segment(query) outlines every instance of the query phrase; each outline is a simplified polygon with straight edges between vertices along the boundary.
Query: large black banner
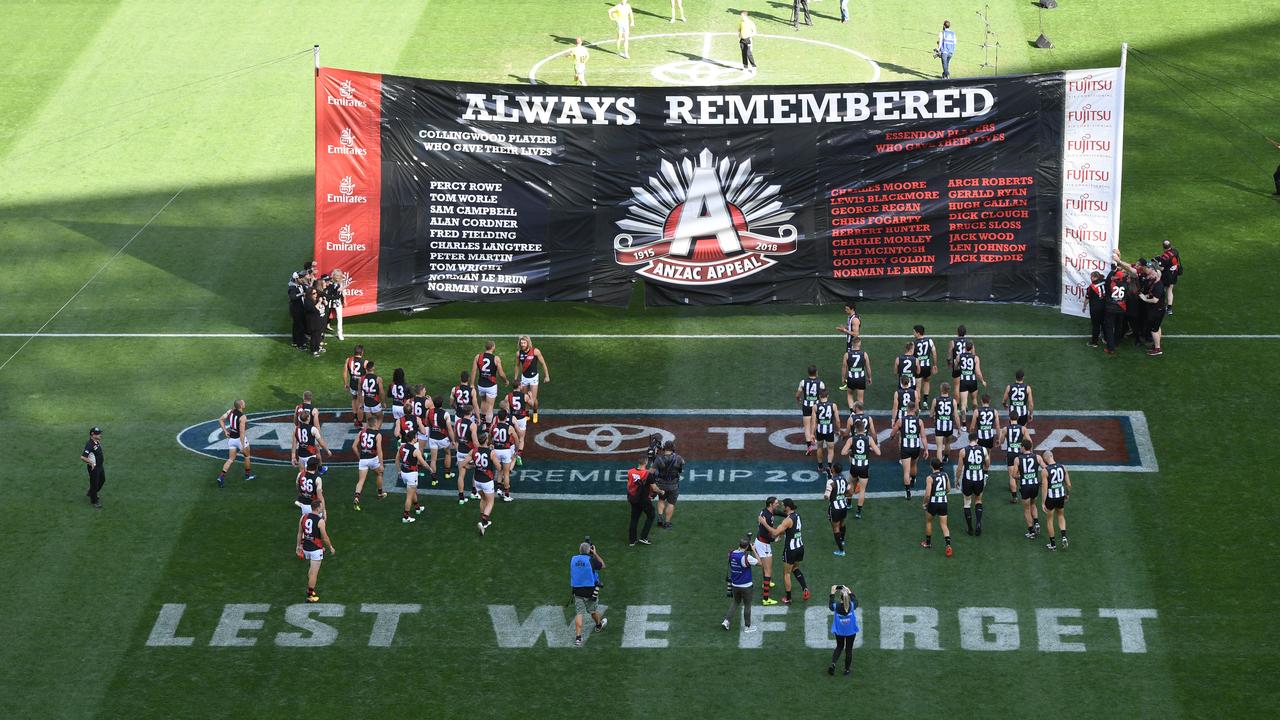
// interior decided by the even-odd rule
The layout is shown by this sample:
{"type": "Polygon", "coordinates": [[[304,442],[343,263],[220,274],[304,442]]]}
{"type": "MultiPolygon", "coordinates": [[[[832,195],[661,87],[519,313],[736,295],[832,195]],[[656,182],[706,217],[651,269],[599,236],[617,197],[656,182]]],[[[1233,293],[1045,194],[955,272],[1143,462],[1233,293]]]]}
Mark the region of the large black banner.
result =
{"type": "MultiPolygon", "coordinates": [[[[337,79],[359,75],[380,93],[380,165],[366,175],[379,183],[376,308],[403,308],[456,300],[553,300],[625,303],[637,277],[647,282],[649,303],[828,302],[846,298],[1007,301],[1058,304],[1064,83],[1061,73],[956,81],[736,88],[561,88],[472,84],[328,71],[337,79]]],[[[351,106],[329,101],[320,113],[350,113],[351,106]]]]}

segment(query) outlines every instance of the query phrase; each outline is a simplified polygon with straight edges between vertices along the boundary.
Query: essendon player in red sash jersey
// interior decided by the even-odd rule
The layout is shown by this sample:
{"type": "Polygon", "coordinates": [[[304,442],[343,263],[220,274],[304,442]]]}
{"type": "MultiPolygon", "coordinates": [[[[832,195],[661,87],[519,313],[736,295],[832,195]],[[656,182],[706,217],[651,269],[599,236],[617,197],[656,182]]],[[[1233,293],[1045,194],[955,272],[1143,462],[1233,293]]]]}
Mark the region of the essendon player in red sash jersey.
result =
{"type": "Polygon", "coordinates": [[[247,432],[247,419],[244,412],[246,403],[241,399],[233,400],[233,406],[219,418],[219,423],[228,442],[228,456],[217,479],[218,488],[224,487],[226,473],[230,468],[236,458],[237,453],[243,453],[244,480],[251,480],[255,478],[251,471],[250,449],[247,432]]]}
{"type": "MultiPolygon", "coordinates": [[[[291,464],[295,467],[305,467],[308,460],[312,458],[319,460],[321,450],[328,455],[332,454],[318,429],[313,425],[295,423],[292,439],[291,464]]],[[[320,475],[327,471],[327,466],[320,467],[320,475]]]]}
{"type": "Polygon", "coordinates": [[[411,509],[415,514],[421,514],[425,508],[418,502],[417,492],[419,468],[427,464],[423,458],[417,444],[413,442],[402,442],[397,453],[397,461],[400,481],[406,485],[406,495],[402,523],[411,523],[416,521],[410,514],[411,509]]]}
{"type": "Polygon", "coordinates": [[[471,382],[471,375],[469,371],[461,371],[459,384],[454,386],[450,391],[449,401],[455,415],[461,415],[461,408],[468,406],[474,407],[476,394],[475,389],[471,382]]]}
{"type": "Polygon", "coordinates": [[[434,470],[431,485],[438,485],[437,474],[442,465],[438,462],[439,453],[443,452],[444,456],[443,466],[445,480],[453,479],[454,475],[452,471],[453,459],[450,449],[452,445],[453,431],[452,419],[438,397],[428,398],[430,402],[426,407],[426,413],[422,421],[427,430],[426,443],[429,448],[430,464],[434,470]]]}
{"type": "Polygon", "coordinates": [[[308,425],[314,427],[318,433],[321,427],[320,413],[314,409],[312,395],[310,390],[303,392],[302,399],[302,403],[295,406],[294,415],[294,425],[308,425]]]}
{"type": "Polygon", "coordinates": [[[296,478],[297,496],[295,503],[300,509],[303,515],[312,512],[312,507],[323,502],[322,481],[318,474],[319,462],[318,457],[310,457],[296,478]]]}
{"type": "Polygon", "coordinates": [[[510,490],[510,473],[515,464],[515,449],[517,442],[518,431],[510,421],[506,409],[499,409],[488,433],[493,450],[493,455],[497,462],[498,471],[497,476],[498,484],[501,489],[504,502],[512,501],[510,490]]]}
{"type": "Polygon", "coordinates": [[[365,424],[377,431],[381,429],[383,410],[382,402],[384,393],[383,380],[374,373],[375,363],[371,360],[367,360],[364,366],[365,374],[360,380],[360,389],[359,398],[363,405],[363,416],[365,424]]]}
{"type": "Polygon", "coordinates": [[[522,453],[524,445],[524,441],[530,409],[528,386],[521,384],[515,389],[508,393],[502,405],[508,411],[510,420],[517,432],[515,436],[516,444],[515,463],[522,466],[522,453]]]}
{"type": "Polygon", "coordinates": [[[510,384],[502,366],[501,359],[494,353],[495,345],[494,341],[486,341],[484,352],[475,355],[472,369],[474,373],[477,398],[477,408],[483,422],[487,424],[492,421],[494,405],[497,393],[497,383],[500,378],[504,385],[510,384]]]}
{"type": "Polygon", "coordinates": [[[405,373],[403,368],[394,368],[393,373],[393,380],[387,391],[393,420],[398,420],[404,415],[407,403],[411,396],[410,389],[405,380],[405,373]]]}
{"type": "Polygon", "coordinates": [[[311,512],[300,516],[296,538],[296,553],[299,558],[309,561],[307,590],[305,598],[307,602],[318,602],[319,598],[315,591],[320,565],[324,555],[324,547],[327,546],[330,554],[337,554],[328,534],[322,504],[316,503],[311,512]]]}
{"type": "Polygon", "coordinates": [[[481,446],[473,448],[467,457],[466,466],[475,468],[475,476],[473,482],[473,486],[479,494],[480,502],[480,517],[477,527],[481,537],[492,524],[490,517],[494,502],[495,478],[498,466],[498,461],[486,443],[481,446]]]}
{"type": "Polygon", "coordinates": [[[402,416],[394,422],[393,431],[393,435],[400,443],[416,441],[417,431],[416,421],[412,413],[412,399],[408,399],[402,406],[402,412],[407,408],[409,412],[403,412],[402,416]]]}
{"type": "Polygon", "coordinates": [[[468,501],[464,491],[466,473],[468,468],[467,459],[473,449],[479,446],[477,422],[470,406],[463,406],[458,409],[458,413],[453,425],[453,438],[455,445],[455,458],[458,469],[457,475],[458,501],[460,505],[468,501]]]}
{"type": "Polygon", "coordinates": [[[380,500],[386,497],[386,493],[383,488],[383,469],[384,459],[381,440],[382,435],[367,428],[362,428],[357,435],[355,443],[355,449],[357,453],[359,469],[353,504],[356,511],[361,511],[361,493],[369,470],[374,470],[377,489],[377,496],[380,500]]]}
{"type": "Polygon", "coordinates": [[[358,424],[363,422],[363,407],[359,401],[360,387],[360,381],[365,371],[364,346],[358,343],[353,350],[353,355],[348,357],[344,363],[343,372],[343,384],[351,396],[354,423],[358,424]]]}
{"type": "Polygon", "coordinates": [[[539,418],[538,393],[540,382],[551,382],[549,370],[543,354],[533,344],[529,335],[521,335],[518,341],[518,350],[517,355],[519,374],[518,384],[525,387],[532,413],[532,420],[536,424],[539,418]]]}

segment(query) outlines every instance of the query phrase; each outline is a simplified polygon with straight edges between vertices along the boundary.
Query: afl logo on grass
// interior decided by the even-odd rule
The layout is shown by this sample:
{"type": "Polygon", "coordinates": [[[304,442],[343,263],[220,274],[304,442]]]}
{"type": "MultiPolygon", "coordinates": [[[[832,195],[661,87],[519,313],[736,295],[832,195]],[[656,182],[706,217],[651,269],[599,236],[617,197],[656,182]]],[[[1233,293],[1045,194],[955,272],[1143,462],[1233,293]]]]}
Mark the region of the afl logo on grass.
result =
{"type": "Polygon", "coordinates": [[[649,178],[648,187],[633,187],[627,217],[616,223],[623,232],[614,237],[615,260],[623,266],[643,265],[636,273],[656,281],[693,286],[721,284],[754,274],[777,263],[773,256],[791,254],[798,247],[796,226],[786,223],[792,216],[779,199],[779,185],[767,185],[763,176],[752,172],[750,159],[740,162],[727,158],[717,161],[710,151],[704,148],[694,163],[686,156],[678,165],[664,159],[657,174],[649,178]]]}
{"type": "MultiPolygon", "coordinates": [[[[256,463],[283,465],[291,465],[292,437],[294,427],[292,411],[273,411],[262,413],[252,413],[247,416],[247,432],[252,461],[256,463]]],[[[356,458],[353,447],[357,429],[352,425],[353,419],[350,410],[325,409],[321,411],[321,433],[326,444],[333,452],[332,457],[325,456],[324,461],[331,466],[356,465],[356,458]]],[[[226,459],[228,443],[216,418],[186,428],[178,434],[177,441],[183,447],[196,453],[221,460],[226,459]]],[[[395,441],[384,428],[383,452],[385,458],[393,458],[395,441]]]]}

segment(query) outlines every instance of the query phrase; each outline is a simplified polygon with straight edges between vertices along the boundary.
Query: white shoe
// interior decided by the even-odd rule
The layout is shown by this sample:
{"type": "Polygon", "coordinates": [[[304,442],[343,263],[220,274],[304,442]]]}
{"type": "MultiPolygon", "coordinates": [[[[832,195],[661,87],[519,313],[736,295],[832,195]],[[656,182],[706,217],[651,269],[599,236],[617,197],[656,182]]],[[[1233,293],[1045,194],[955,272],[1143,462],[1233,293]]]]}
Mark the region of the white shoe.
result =
{"type": "Polygon", "coordinates": [[[758,631],[755,626],[748,625],[741,630],[745,634],[752,634],[758,631]]]}
{"type": "Polygon", "coordinates": [[[407,524],[416,522],[416,518],[412,517],[402,517],[402,523],[407,524]]]}
{"type": "Polygon", "coordinates": [[[600,625],[594,627],[592,632],[601,632],[607,626],[608,622],[608,618],[602,618],[600,625]]]}
{"type": "Polygon", "coordinates": [[[477,525],[478,530],[481,536],[485,535],[486,525],[482,522],[478,522],[477,525]]]}
{"type": "Polygon", "coordinates": [[[503,501],[506,502],[512,502],[514,498],[511,495],[507,494],[503,496],[503,501]]]}
{"type": "Polygon", "coordinates": [[[721,624],[722,628],[726,631],[730,629],[730,621],[726,619],[724,620],[723,620],[721,624]]]}

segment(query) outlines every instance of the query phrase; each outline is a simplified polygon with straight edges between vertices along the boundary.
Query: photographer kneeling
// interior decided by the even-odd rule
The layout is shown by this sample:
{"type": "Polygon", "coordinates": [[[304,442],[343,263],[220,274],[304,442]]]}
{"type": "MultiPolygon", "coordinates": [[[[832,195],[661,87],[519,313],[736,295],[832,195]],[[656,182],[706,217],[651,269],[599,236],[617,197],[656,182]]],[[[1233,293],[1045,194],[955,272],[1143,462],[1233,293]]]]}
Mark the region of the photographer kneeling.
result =
{"type": "Polygon", "coordinates": [[[588,538],[579,546],[579,553],[571,558],[570,577],[575,609],[575,647],[581,647],[583,642],[582,636],[583,614],[589,614],[595,624],[593,632],[598,632],[604,629],[607,624],[607,619],[601,617],[597,604],[600,586],[599,573],[606,565],[588,538]]]}

